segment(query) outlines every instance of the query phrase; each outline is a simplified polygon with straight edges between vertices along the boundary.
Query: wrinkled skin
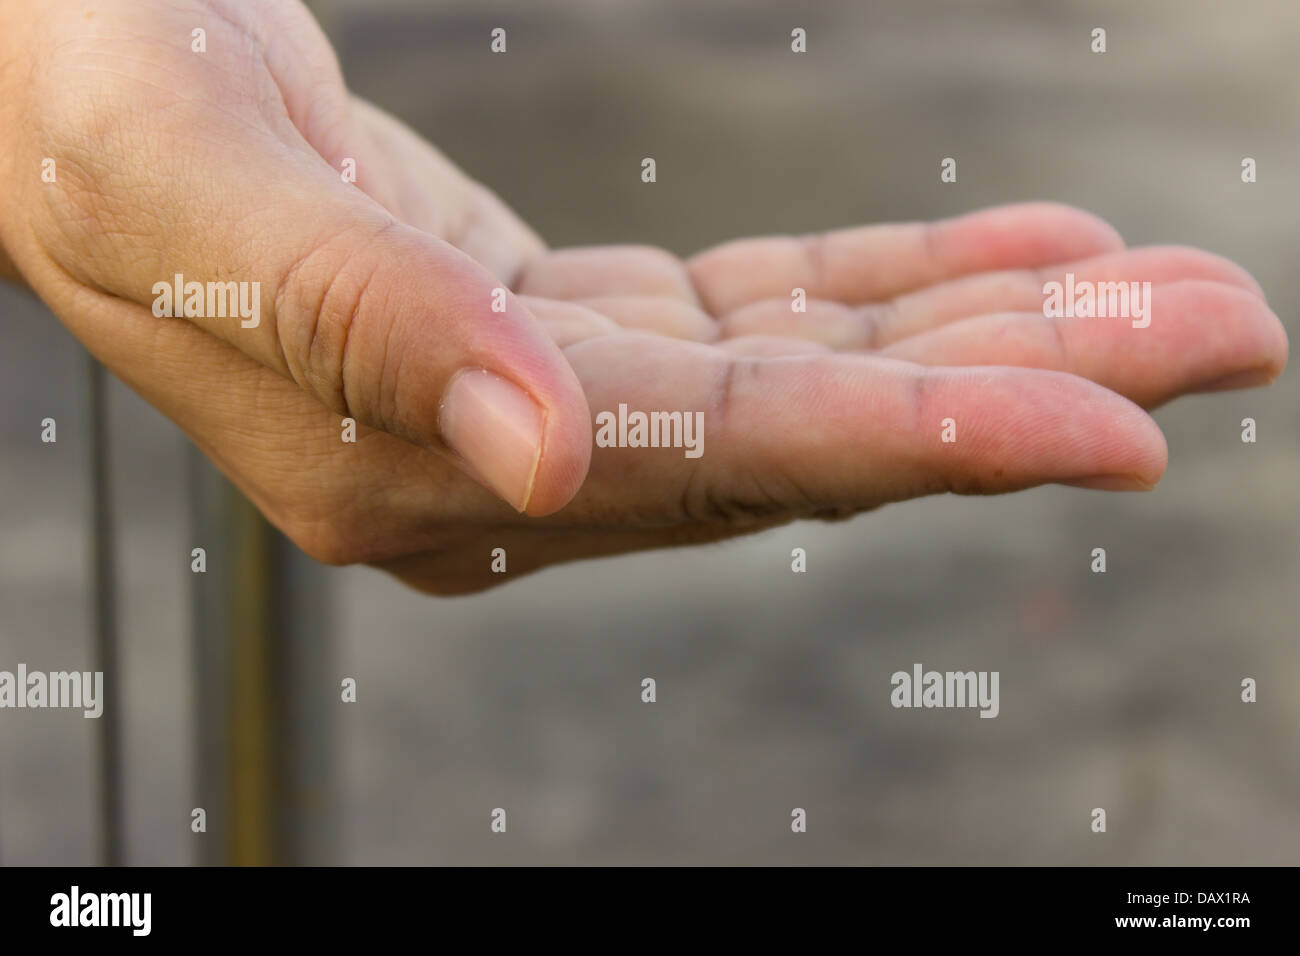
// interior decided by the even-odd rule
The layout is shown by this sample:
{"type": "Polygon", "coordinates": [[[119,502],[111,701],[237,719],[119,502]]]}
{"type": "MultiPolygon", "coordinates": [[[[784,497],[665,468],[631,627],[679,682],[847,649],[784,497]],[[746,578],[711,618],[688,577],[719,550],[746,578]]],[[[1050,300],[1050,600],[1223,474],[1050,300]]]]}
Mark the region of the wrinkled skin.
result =
{"type": "Polygon", "coordinates": [[[814,236],[741,239],[683,260],[643,245],[550,250],[510,209],[399,122],[347,93],[326,40],[295,0],[243,4],[230,0],[15,0],[0,10],[0,110],[6,182],[35,183],[44,156],[57,160],[58,183],[8,191],[0,200],[1,272],[30,286],[107,367],[180,425],[273,522],[309,554],[328,563],[370,562],[433,594],[472,592],[555,562],[728,537],[804,517],[840,518],[890,502],[938,492],[996,494],[1054,481],[1108,489],[1149,489],[1166,467],[1165,441],[1146,411],[1184,393],[1269,383],[1286,365],[1287,338],[1254,279],[1230,261],[1186,247],[1127,249],[1114,229],[1087,213],[1050,203],[1010,205],[932,224],[875,225],[814,236]],[[447,375],[468,353],[518,378],[547,410],[548,430],[532,499],[522,515],[469,476],[437,436],[437,402],[447,375]],[[210,278],[259,279],[270,305],[256,331],[219,320],[154,318],[150,285],[177,272],[210,278]],[[704,456],[692,461],[678,449],[592,448],[592,416],[622,403],[634,409],[704,411],[704,456]],[[1153,282],[1152,325],[1135,330],[1128,319],[1044,319],[1042,284],[1069,271],[1079,280],[1153,282]],[[498,282],[513,290],[507,317],[487,313],[488,293],[498,282]],[[490,574],[490,550],[505,547],[511,575],[490,574]],[[341,415],[360,421],[355,445],[340,441],[341,415]],[[357,185],[340,179],[341,158],[356,158],[357,185]],[[207,53],[189,50],[194,27],[206,29],[207,53]],[[807,292],[807,313],[791,311],[794,287],[807,292]],[[943,419],[956,422],[957,442],[940,442],[943,419]]]}

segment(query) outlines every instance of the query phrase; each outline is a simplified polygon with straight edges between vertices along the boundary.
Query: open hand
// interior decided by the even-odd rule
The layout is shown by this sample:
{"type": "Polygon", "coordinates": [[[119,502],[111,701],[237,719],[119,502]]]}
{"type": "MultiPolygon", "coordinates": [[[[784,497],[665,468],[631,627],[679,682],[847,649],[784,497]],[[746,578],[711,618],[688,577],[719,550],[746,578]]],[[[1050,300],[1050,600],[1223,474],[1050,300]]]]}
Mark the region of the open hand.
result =
{"type": "Polygon", "coordinates": [[[805,517],[843,517],[892,501],[938,492],[997,493],[1054,481],[1112,489],[1152,487],[1166,465],[1164,438],[1145,411],[1182,393],[1265,383],[1279,375],[1288,355],[1285,334],[1250,275],[1215,255],[1178,247],[1127,250],[1112,228],[1080,210],[1039,203],[998,208],[933,224],[876,225],[811,237],[738,240],[682,261],[661,250],[632,246],[549,251],[507,208],[394,119],[347,96],[328,46],[300,6],[286,0],[245,10],[234,3],[52,0],[38,36],[12,3],[0,15],[0,36],[23,35],[30,69],[5,72],[0,124],[25,130],[5,172],[32,180],[43,156],[56,158],[59,182],[0,200],[0,234],[9,263],[103,362],[180,425],[273,522],[309,553],[329,563],[371,562],[434,594],[476,590],[554,562],[726,537],[805,517]],[[260,280],[266,305],[256,329],[227,318],[156,318],[152,285],[177,273],[200,280],[260,280]],[[1070,272],[1078,280],[1152,282],[1149,326],[1137,329],[1128,318],[1045,319],[1043,285],[1070,272]],[[592,447],[593,417],[619,409],[703,414],[703,454],[689,458],[682,448],[592,447]],[[490,552],[507,549],[510,575],[490,573],[490,552]],[[207,53],[190,52],[192,28],[207,29],[207,53]],[[491,311],[494,289],[510,287],[505,314],[491,311]],[[343,417],[359,421],[355,444],[340,439],[343,417]],[[342,159],[356,159],[357,184],[341,181],[342,159]],[[807,293],[807,312],[791,310],[794,289],[807,293]]]}

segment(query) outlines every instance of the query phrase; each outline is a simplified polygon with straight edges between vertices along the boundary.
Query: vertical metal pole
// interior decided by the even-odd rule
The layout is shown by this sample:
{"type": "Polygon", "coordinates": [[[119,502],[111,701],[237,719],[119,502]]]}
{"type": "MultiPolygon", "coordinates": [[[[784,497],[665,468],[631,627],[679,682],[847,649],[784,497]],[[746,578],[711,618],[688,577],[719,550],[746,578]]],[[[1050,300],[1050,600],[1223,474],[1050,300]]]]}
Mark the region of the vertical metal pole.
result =
{"type": "Polygon", "coordinates": [[[206,573],[193,575],[197,805],[205,810],[208,831],[200,836],[200,861],[209,864],[260,865],[322,863],[332,860],[331,704],[338,701],[338,689],[327,676],[329,603],[321,568],[300,553],[193,448],[190,457],[193,546],[206,550],[206,573]]]}
{"type": "Polygon", "coordinates": [[[98,756],[96,805],[99,863],[105,866],[121,866],[124,860],[122,801],[121,695],[124,691],[118,660],[118,642],[115,561],[115,531],[112,513],[111,459],[108,441],[108,409],[107,374],[95,358],[86,353],[87,410],[89,439],[91,531],[90,548],[90,569],[92,582],[93,648],[93,670],[103,672],[103,712],[95,723],[98,756]]]}
{"type": "Polygon", "coordinates": [[[279,597],[274,606],[280,639],[275,644],[274,674],[285,675],[288,693],[276,695],[280,776],[277,805],[281,848],[287,862],[325,865],[336,860],[333,772],[335,746],[333,718],[341,704],[340,681],[333,672],[329,623],[334,616],[326,569],[305,556],[282,535],[273,531],[272,554],[278,573],[276,579],[279,597]]]}

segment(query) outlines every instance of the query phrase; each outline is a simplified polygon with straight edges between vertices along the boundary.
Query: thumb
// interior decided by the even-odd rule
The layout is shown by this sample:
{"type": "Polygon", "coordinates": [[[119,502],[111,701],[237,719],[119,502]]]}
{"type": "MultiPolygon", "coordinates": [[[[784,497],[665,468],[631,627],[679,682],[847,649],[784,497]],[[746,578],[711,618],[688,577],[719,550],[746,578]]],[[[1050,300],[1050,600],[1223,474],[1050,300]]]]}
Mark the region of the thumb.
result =
{"type": "Polygon", "coordinates": [[[522,513],[545,515],[567,504],[584,480],[591,454],[591,418],[581,386],[566,359],[525,306],[483,267],[440,239],[366,210],[350,209],[353,192],[334,210],[316,216],[334,223],[293,244],[270,275],[269,328],[260,334],[227,321],[223,327],[233,344],[275,366],[335,411],[443,454],[522,513]]]}
{"type": "Polygon", "coordinates": [[[84,283],[149,307],[160,322],[189,321],[287,377],[341,415],[411,441],[448,458],[519,511],[539,516],[560,509],[576,492],[586,475],[591,453],[591,421],[584,393],[566,359],[529,311],[482,266],[446,242],[399,222],[311,151],[288,148],[281,140],[251,144],[211,137],[201,157],[125,165],[125,174],[80,183],[61,213],[81,223],[88,192],[130,228],[88,229],[72,249],[50,250],[68,272],[84,283]]]}

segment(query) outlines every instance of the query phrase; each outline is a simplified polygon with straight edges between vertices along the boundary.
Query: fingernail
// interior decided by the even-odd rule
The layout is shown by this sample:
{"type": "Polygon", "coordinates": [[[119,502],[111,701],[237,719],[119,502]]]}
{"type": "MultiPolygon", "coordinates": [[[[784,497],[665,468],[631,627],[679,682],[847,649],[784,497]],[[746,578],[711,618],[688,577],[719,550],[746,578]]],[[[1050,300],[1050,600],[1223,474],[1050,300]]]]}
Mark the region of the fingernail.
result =
{"type": "Polygon", "coordinates": [[[1198,386],[1197,391],[1208,392],[1256,387],[1269,384],[1275,379],[1276,375],[1271,369],[1266,367],[1244,370],[1228,375],[1198,386]]]}
{"type": "Polygon", "coordinates": [[[484,483],[520,512],[525,510],[530,499],[540,457],[544,418],[543,410],[522,390],[504,378],[482,369],[458,371],[447,388],[440,406],[439,429],[445,443],[463,459],[484,483]]]}
{"type": "Polygon", "coordinates": [[[1148,491],[1154,489],[1154,484],[1144,481],[1133,475],[1096,475],[1068,480],[1063,480],[1058,483],[1087,489],[1113,491],[1148,491]]]}

